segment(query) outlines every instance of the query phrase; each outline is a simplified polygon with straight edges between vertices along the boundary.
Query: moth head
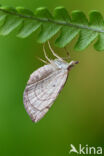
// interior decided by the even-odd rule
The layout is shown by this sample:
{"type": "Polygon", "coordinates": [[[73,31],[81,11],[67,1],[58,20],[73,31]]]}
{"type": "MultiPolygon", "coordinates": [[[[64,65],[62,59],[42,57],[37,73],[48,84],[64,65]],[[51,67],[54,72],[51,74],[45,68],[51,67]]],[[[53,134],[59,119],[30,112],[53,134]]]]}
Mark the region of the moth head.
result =
{"type": "Polygon", "coordinates": [[[72,61],[69,63],[63,60],[59,59],[55,59],[54,62],[59,69],[66,69],[70,70],[73,66],[74,68],[74,65],[80,63],[77,61],[72,61]]]}
{"type": "Polygon", "coordinates": [[[69,71],[72,67],[76,66],[74,65],[79,63],[79,61],[72,61],[68,64],[68,68],[67,68],[69,71]]]}

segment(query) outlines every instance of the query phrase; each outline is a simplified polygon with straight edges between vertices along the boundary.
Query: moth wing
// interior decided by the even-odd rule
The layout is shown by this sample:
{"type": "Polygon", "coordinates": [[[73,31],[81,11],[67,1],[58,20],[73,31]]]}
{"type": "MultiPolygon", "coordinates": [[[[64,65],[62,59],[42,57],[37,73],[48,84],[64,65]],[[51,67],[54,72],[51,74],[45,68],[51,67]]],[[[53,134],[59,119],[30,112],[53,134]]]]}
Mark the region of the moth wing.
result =
{"type": "Polygon", "coordinates": [[[68,73],[68,71],[66,70],[57,70],[55,71],[47,77],[33,84],[27,85],[24,92],[24,105],[26,109],[27,112],[32,120],[32,121],[36,122],[38,121],[44,116],[51,106],[62,89],[67,79],[68,73]]]}
{"type": "Polygon", "coordinates": [[[47,65],[45,65],[41,67],[35,71],[31,74],[29,79],[27,83],[28,84],[32,84],[37,82],[45,78],[51,74],[57,69],[50,64],[47,65]]]}

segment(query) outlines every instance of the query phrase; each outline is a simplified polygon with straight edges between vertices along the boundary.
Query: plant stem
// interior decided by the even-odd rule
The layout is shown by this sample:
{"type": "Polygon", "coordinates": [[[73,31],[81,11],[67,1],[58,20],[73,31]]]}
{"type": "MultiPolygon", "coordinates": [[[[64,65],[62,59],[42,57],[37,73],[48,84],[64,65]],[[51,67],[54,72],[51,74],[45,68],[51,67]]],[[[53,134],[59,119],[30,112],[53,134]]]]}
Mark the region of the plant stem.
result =
{"type": "Polygon", "coordinates": [[[57,20],[59,21],[53,19],[45,18],[40,18],[33,16],[29,15],[25,15],[15,12],[13,12],[0,8],[0,11],[10,15],[12,15],[27,19],[33,20],[41,22],[52,23],[59,25],[73,27],[80,29],[85,29],[90,30],[95,32],[104,33],[104,30],[100,29],[96,29],[91,27],[87,25],[82,25],[69,22],[61,21],[57,20]]]}

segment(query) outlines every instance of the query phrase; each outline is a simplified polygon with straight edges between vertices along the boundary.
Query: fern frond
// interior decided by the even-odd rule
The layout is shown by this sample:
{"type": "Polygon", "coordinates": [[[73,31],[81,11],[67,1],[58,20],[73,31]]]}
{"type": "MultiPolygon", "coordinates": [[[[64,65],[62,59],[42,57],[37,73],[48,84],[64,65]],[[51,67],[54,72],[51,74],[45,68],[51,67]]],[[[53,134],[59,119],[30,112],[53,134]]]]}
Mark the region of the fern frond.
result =
{"type": "Polygon", "coordinates": [[[18,32],[17,36],[21,38],[25,38],[27,37],[34,32],[41,26],[41,30],[38,36],[38,41],[39,43],[43,43],[52,38],[56,33],[60,31],[60,35],[58,37],[55,42],[55,45],[59,47],[64,47],[69,43],[78,35],[79,35],[78,41],[77,42],[75,46],[75,50],[79,51],[83,50],[96,39],[97,39],[96,43],[94,45],[95,49],[99,51],[103,51],[104,49],[104,20],[101,14],[97,11],[91,11],[89,15],[89,21],[87,18],[85,14],[81,11],[76,11],[76,10],[71,13],[71,18],[69,15],[67,11],[64,7],[58,7],[54,9],[53,15],[50,13],[48,9],[44,7],[38,8],[37,8],[35,12],[30,11],[32,10],[25,9],[21,7],[14,8],[10,7],[6,7],[0,6],[0,21],[2,24],[0,28],[0,34],[3,35],[7,35],[19,26],[20,28],[19,32],[18,32]]]}

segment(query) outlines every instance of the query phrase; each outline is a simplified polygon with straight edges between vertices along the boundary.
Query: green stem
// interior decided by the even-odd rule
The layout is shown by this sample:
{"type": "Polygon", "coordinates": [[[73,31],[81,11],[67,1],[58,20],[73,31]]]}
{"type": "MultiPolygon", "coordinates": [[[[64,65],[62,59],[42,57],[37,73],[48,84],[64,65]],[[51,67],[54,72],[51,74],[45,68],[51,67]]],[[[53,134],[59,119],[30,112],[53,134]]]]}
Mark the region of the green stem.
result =
{"type": "Polygon", "coordinates": [[[104,30],[96,29],[91,27],[87,25],[82,25],[69,22],[61,21],[53,20],[55,19],[42,18],[34,17],[36,16],[23,15],[19,13],[7,11],[8,10],[2,9],[0,7],[0,11],[6,13],[10,15],[14,15],[22,18],[29,19],[41,22],[52,23],[59,25],[73,27],[81,29],[85,29],[90,30],[95,32],[104,33],[104,30]]]}

